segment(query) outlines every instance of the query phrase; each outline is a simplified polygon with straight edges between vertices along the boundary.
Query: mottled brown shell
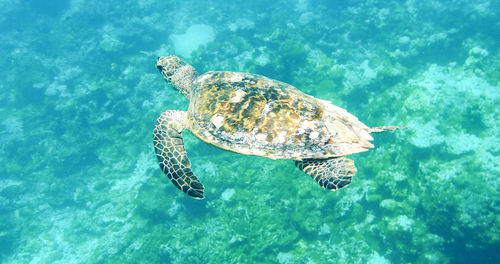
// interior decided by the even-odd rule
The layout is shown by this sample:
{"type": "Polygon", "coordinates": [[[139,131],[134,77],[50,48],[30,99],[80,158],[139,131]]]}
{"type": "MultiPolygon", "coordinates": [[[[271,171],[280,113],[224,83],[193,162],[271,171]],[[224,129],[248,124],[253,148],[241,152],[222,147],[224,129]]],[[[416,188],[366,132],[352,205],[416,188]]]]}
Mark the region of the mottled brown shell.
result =
{"type": "Polygon", "coordinates": [[[256,155],[276,159],[289,159],[300,160],[308,158],[324,158],[347,155],[364,151],[374,146],[367,141],[374,139],[369,135],[369,128],[348,112],[326,101],[320,100],[301,92],[291,85],[254,74],[231,72],[208,72],[196,78],[188,112],[187,125],[193,133],[206,142],[221,148],[244,154],[256,155]]]}

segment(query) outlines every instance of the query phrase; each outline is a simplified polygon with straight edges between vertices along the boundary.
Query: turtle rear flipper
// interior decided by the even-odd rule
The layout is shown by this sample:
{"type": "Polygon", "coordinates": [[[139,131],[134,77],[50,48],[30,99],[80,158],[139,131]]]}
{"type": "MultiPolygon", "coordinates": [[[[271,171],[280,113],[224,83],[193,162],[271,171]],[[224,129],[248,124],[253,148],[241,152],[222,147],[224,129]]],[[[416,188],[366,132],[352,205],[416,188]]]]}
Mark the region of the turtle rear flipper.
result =
{"type": "Polygon", "coordinates": [[[351,183],[352,178],[357,171],[353,161],[344,157],[335,157],[337,158],[325,159],[303,159],[305,160],[295,162],[296,166],[319,183],[322,187],[333,191],[344,187],[351,183]]]}
{"type": "Polygon", "coordinates": [[[194,198],[203,199],[204,187],[198,179],[193,173],[191,169],[191,165],[184,148],[184,144],[181,132],[183,129],[184,120],[186,116],[186,111],[167,110],[161,114],[157,121],[154,131],[154,144],[156,153],[161,169],[169,178],[176,187],[194,198]]]}

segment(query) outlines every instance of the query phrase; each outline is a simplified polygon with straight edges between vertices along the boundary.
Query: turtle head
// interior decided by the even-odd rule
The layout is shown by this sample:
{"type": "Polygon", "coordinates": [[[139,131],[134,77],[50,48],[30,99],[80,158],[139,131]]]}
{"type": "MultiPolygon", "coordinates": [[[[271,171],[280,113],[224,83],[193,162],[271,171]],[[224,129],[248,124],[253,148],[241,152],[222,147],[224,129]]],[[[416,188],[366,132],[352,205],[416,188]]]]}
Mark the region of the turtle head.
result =
{"type": "Polygon", "coordinates": [[[193,89],[193,84],[194,80],[199,76],[194,67],[186,63],[177,56],[172,55],[168,56],[159,57],[156,62],[156,66],[166,81],[167,83],[171,84],[181,93],[189,100],[191,92],[193,89]]]}

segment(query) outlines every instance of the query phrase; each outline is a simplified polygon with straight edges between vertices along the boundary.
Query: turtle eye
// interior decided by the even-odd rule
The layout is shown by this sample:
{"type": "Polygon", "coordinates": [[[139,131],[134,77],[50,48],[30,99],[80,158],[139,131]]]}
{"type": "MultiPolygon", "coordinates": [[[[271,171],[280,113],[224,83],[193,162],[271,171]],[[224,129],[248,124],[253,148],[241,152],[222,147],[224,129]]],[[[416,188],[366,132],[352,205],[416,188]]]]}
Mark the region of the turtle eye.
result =
{"type": "Polygon", "coordinates": [[[157,65],[157,69],[161,72],[163,69],[163,67],[161,65],[157,65]]]}

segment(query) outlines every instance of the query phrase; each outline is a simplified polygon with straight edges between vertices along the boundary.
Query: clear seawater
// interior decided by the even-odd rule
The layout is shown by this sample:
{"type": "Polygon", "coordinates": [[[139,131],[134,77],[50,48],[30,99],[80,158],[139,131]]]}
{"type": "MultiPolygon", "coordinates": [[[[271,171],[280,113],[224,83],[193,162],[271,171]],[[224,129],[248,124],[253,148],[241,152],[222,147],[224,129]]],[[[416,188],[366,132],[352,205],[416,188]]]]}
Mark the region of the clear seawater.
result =
{"type": "Polygon", "coordinates": [[[64,0],[40,1],[0,0],[0,263],[422,263],[500,263],[500,0],[376,0],[202,1],[186,0],[102,1],[64,0]],[[350,186],[335,192],[325,191],[287,160],[273,160],[227,152],[205,144],[188,131],[183,134],[194,172],[206,186],[206,199],[195,201],[176,189],[158,167],[152,144],[152,133],[156,118],[166,109],[187,110],[188,101],[165,83],[155,67],[156,56],[178,54],[199,71],[224,70],[257,73],[292,84],[309,94],[347,109],[369,126],[407,125],[408,129],[374,135],[375,149],[351,156],[359,169],[350,186]]]}

